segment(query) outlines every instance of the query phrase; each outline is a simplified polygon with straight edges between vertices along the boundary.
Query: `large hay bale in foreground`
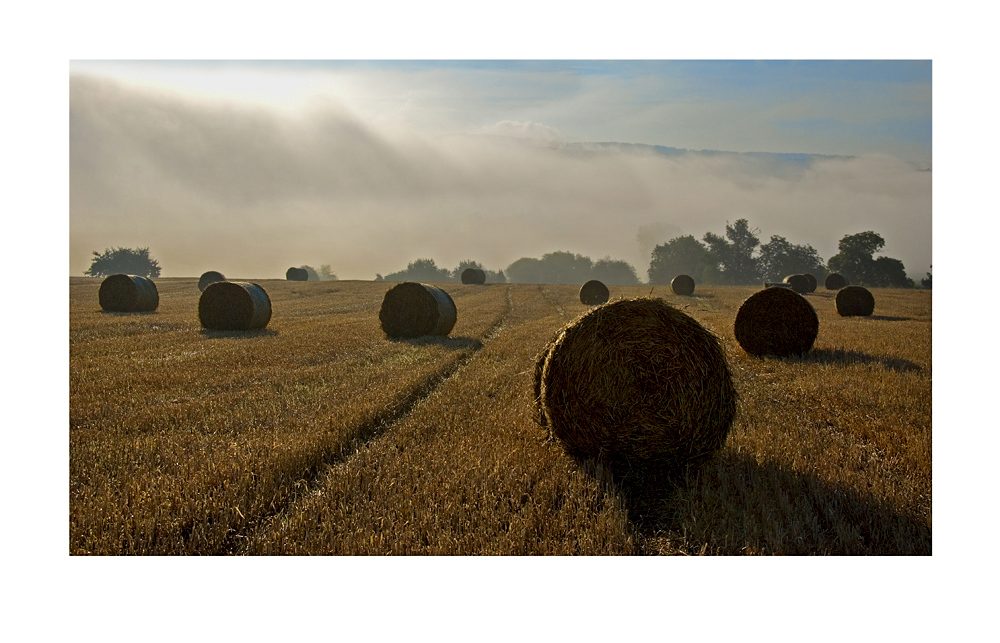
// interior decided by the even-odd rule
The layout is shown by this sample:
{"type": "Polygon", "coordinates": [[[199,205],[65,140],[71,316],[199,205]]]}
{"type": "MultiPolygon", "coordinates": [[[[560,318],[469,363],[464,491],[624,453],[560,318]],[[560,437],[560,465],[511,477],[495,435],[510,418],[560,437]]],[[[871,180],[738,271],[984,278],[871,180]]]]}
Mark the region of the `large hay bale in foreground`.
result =
{"type": "Polygon", "coordinates": [[[303,268],[290,267],[286,272],[286,280],[299,281],[308,281],[308,272],[303,268]]]}
{"type": "Polygon", "coordinates": [[[787,288],[767,288],[754,294],[743,303],[737,313],[734,324],[734,333],[738,342],[747,353],[757,356],[766,355],[784,356],[809,352],[818,334],[819,320],[813,306],[802,296],[787,288]]]}
{"type": "Polygon", "coordinates": [[[606,285],[597,280],[590,280],[581,287],[579,295],[581,303],[588,305],[599,305],[608,301],[610,293],[606,285]]]}
{"type": "Polygon", "coordinates": [[[102,283],[99,290],[99,302],[102,309],[111,312],[154,312],[158,306],[159,300],[157,288],[151,279],[144,277],[119,273],[107,277],[102,283]]]}
{"type": "Polygon", "coordinates": [[[265,328],[271,317],[271,302],[265,290],[256,283],[221,281],[210,284],[201,295],[199,302],[199,318],[203,327],[213,330],[255,330],[265,328]]]}
{"type": "Polygon", "coordinates": [[[457,311],[453,300],[445,291],[430,285],[411,282],[404,282],[392,288],[385,294],[379,315],[382,328],[388,337],[410,338],[428,335],[437,336],[448,336],[457,321],[457,311]]]}
{"type": "Polygon", "coordinates": [[[818,285],[818,280],[813,274],[809,273],[803,273],[803,276],[807,279],[809,286],[808,292],[815,292],[818,285]]]}
{"type": "Polygon", "coordinates": [[[485,284],[486,280],[486,276],[485,271],[474,268],[466,268],[461,275],[461,282],[464,284],[474,284],[478,285],[485,284]]]}
{"type": "Polygon", "coordinates": [[[832,273],[825,278],[825,286],[827,290],[838,290],[848,285],[847,279],[842,275],[838,273],[832,273]]]}
{"type": "Polygon", "coordinates": [[[869,316],[873,314],[875,305],[875,299],[871,292],[865,288],[860,286],[847,286],[839,290],[835,299],[837,312],[841,316],[869,316]]]}
{"type": "Polygon", "coordinates": [[[689,296],[693,294],[695,286],[693,278],[688,275],[683,274],[677,276],[671,281],[670,286],[673,293],[683,296],[689,296]]]}
{"type": "Polygon", "coordinates": [[[792,290],[798,293],[803,294],[809,291],[809,283],[807,278],[801,274],[787,275],[783,280],[783,282],[789,284],[792,290]]]}
{"type": "Polygon", "coordinates": [[[221,273],[216,271],[207,271],[201,275],[198,284],[199,290],[203,292],[210,284],[226,280],[225,276],[221,273]]]}
{"type": "Polygon", "coordinates": [[[536,405],[540,422],[576,458],[598,458],[621,472],[642,477],[691,473],[722,447],[736,412],[737,394],[719,340],[692,318],[659,299],[641,298],[620,300],[595,308],[564,327],[536,360],[535,377],[536,405]]]}

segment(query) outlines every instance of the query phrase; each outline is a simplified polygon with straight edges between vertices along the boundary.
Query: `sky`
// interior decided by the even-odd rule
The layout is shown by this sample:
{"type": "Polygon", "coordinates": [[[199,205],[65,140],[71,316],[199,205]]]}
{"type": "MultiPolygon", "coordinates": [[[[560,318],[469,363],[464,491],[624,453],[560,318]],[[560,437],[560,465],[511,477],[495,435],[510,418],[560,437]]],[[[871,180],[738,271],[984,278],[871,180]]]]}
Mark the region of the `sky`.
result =
{"type": "Polygon", "coordinates": [[[215,269],[232,278],[282,278],[287,267],[328,265],[340,279],[370,279],[402,269],[413,259],[428,258],[449,269],[470,258],[495,271],[522,257],[558,251],[628,260],[644,278],[653,246],[678,235],[722,234],[727,223],[746,217],[765,243],[774,234],[815,248],[824,261],[834,254],[842,236],[873,229],[887,240],[882,254],[902,260],[912,278],[922,278],[931,267],[931,60],[707,60],[92,61],[70,62],[70,274],[82,275],[94,253],[113,247],[148,247],[167,277],[196,276],[215,269]],[[820,155],[805,164],[743,154],[658,155],[650,146],[743,153],[757,152],[820,155]]]}

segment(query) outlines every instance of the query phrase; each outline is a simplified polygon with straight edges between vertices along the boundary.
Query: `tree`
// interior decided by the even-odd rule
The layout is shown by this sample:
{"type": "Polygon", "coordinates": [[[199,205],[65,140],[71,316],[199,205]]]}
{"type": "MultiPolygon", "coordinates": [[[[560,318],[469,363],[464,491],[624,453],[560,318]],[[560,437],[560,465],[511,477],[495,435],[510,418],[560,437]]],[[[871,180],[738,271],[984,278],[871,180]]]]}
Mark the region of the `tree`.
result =
{"type": "Polygon", "coordinates": [[[512,283],[543,283],[541,273],[541,260],[536,258],[522,257],[508,266],[506,270],[506,274],[512,283]]]}
{"type": "Polygon", "coordinates": [[[873,255],[883,247],[885,242],[881,236],[871,230],[857,234],[843,236],[838,245],[839,252],[828,260],[829,271],[840,273],[847,277],[851,283],[862,285],[873,285],[877,281],[875,261],[873,255]]]}
{"type": "Polygon", "coordinates": [[[330,265],[321,265],[318,274],[320,281],[330,281],[338,279],[336,274],[332,273],[330,265]]]}
{"type": "Polygon", "coordinates": [[[114,274],[121,273],[145,277],[159,277],[161,270],[157,261],[149,256],[149,247],[145,248],[120,248],[106,249],[103,254],[93,251],[94,256],[90,267],[82,274],[98,277],[106,277],[114,274]]]}
{"type": "Polygon", "coordinates": [[[875,259],[875,279],[872,286],[882,287],[912,288],[914,284],[913,280],[907,277],[903,262],[897,259],[882,256],[875,259]]]}
{"type": "Polygon", "coordinates": [[[652,252],[650,265],[647,272],[650,284],[669,284],[673,278],[681,274],[686,274],[692,277],[697,283],[706,283],[706,270],[714,264],[714,260],[706,246],[689,234],[671,239],[664,244],[656,246],[652,252]]]}
{"type": "Polygon", "coordinates": [[[596,279],[607,285],[638,285],[640,282],[635,268],[630,264],[622,260],[611,259],[609,255],[592,264],[590,279],[596,279]]]}
{"type": "Polygon", "coordinates": [[[438,268],[433,259],[428,259],[420,258],[408,264],[407,269],[383,276],[385,281],[449,281],[451,277],[450,270],[443,268],[438,268]]]}
{"type": "Polygon", "coordinates": [[[307,275],[307,281],[320,281],[319,277],[315,269],[308,265],[299,266],[306,271],[307,275]]]}
{"type": "Polygon", "coordinates": [[[830,271],[842,273],[854,284],[877,287],[897,287],[906,288],[914,286],[913,281],[906,276],[904,264],[900,260],[887,257],[873,258],[874,253],[882,249],[885,243],[884,239],[872,230],[843,237],[838,245],[840,252],[828,261],[830,271]]]}
{"type": "Polygon", "coordinates": [[[574,284],[581,285],[590,279],[592,267],[592,262],[589,257],[565,251],[558,251],[543,255],[541,261],[541,283],[552,284],[574,284]]]}
{"type": "Polygon", "coordinates": [[[759,267],[753,253],[760,244],[759,239],[755,234],[760,231],[750,229],[747,219],[740,219],[731,225],[727,222],[725,239],[708,231],[703,239],[708,245],[713,257],[721,267],[721,275],[724,283],[733,284],[747,284],[759,281],[761,277],[759,267]]]}
{"type": "Polygon", "coordinates": [[[824,264],[814,248],[810,245],[797,245],[789,243],[785,238],[777,235],[772,235],[769,242],[760,246],[760,253],[758,259],[761,273],[766,280],[773,281],[779,281],[788,275],[808,272],[821,277],[824,273],[824,264]]]}
{"type": "Polygon", "coordinates": [[[921,280],[921,286],[927,289],[932,289],[932,276],[931,272],[926,273],[927,277],[921,280]]]}

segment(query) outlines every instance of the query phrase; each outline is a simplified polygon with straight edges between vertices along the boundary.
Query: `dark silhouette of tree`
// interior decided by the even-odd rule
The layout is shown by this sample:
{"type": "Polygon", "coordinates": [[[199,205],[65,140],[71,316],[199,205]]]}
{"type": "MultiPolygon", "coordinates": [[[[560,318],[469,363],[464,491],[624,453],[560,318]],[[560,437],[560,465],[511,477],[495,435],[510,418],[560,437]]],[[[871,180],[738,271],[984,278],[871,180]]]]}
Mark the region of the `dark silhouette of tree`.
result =
{"type": "Polygon", "coordinates": [[[536,258],[522,257],[511,264],[507,267],[506,272],[507,278],[514,283],[544,283],[542,277],[541,260],[536,258]]]}
{"type": "Polygon", "coordinates": [[[903,262],[897,259],[886,257],[879,257],[875,259],[875,271],[874,280],[871,285],[878,287],[887,287],[910,288],[914,286],[913,280],[907,277],[903,262]]]}
{"type": "Polygon", "coordinates": [[[650,284],[669,284],[674,277],[683,274],[690,276],[698,283],[706,283],[707,272],[715,265],[715,261],[707,247],[692,236],[686,235],[671,239],[664,244],[657,245],[652,252],[650,265],[647,272],[650,284]]]}
{"type": "Polygon", "coordinates": [[[568,284],[581,285],[591,278],[592,262],[589,257],[564,251],[558,251],[543,255],[541,261],[541,271],[542,283],[553,284],[568,284]]]}
{"type": "Polygon", "coordinates": [[[932,289],[932,276],[931,272],[926,273],[927,277],[921,280],[921,286],[927,289],[932,289]]]}
{"type": "Polygon", "coordinates": [[[872,230],[860,233],[846,236],[841,239],[838,245],[839,253],[830,258],[828,265],[831,272],[838,272],[846,276],[852,284],[877,287],[913,287],[913,281],[906,276],[904,265],[901,261],[887,257],[874,258],[873,255],[884,247],[885,240],[872,230]]]}
{"type": "Polygon", "coordinates": [[[787,275],[809,272],[818,277],[825,275],[824,262],[818,255],[816,250],[810,245],[798,245],[789,243],[785,238],[777,235],[772,235],[769,242],[760,246],[758,261],[761,273],[766,281],[780,281],[787,275]]]}
{"type": "Polygon", "coordinates": [[[623,260],[612,259],[609,255],[595,262],[594,262],[591,269],[590,278],[598,280],[607,285],[638,285],[640,282],[635,268],[630,264],[623,260]]]}
{"type": "Polygon", "coordinates": [[[732,284],[748,284],[761,280],[760,270],[756,259],[753,255],[760,242],[756,234],[760,230],[750,229],[747,219],[740,219],[731,225],[727,222],[725,239],[708,231],[704,237],[704,241],[708,244],[711,254],[721,268],[721,276],[723,283],[732,284]]]}
{"type": "Polygon", "coordinates": [[[93,251],[94,256],[90,267],[82,274],[98,277],[105,277],[119,273],[148,277],[159,277],[161,270],[157,261],[149,256],[149,247],[145,248],[120,248],[106,249],[103,254],[93,251]]]}
{"type": "Polygon", "coordinates": [[[383,281],[447,281],[451,280],[451,274],[449,270],[445,268],[438,268],[433,259],[428,259],[420,258],[408,264],[408,267],[404,270],[385,275],[383,281]]]}

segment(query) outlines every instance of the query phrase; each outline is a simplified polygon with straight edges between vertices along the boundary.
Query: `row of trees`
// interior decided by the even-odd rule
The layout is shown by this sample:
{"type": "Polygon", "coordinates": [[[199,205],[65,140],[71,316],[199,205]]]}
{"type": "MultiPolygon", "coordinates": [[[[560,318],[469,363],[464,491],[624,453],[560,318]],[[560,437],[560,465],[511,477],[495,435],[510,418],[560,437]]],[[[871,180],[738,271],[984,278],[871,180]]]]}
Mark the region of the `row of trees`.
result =
{"type": "MultiPolygon", "coordinates": [[[[843,236],[838,245],[839,252],[824,263],[812,246],[792,244],[783,237],[774,234],[767,243],[760,244],[759,230],[751,228],[746,218],[725,227],[725,237],[707,231],[701,242],[690,235],[676,237],[654,248],[647,274],[649,284],[668,284],[678,274],[688,274],[699,284],[738,285],[780,280],[788,275],[809,272],[820,278],[833,271],[843,274],[854,284],[878,287],[914,287],[913,281],[907,277],[903,263],[897,259],[875,255],[885,246],[884,238],[872,231],[843,236]]],[[[580,284],[595,278],[608,285],[638,285],[640,281],[634,266],[607,256],[595,262],[588,257],[564,251],[547,253],[540,258],[522,257],[508,266],[506,272],[489,270],[476,261],[464,260],[453,270],[437,267],[433,259],[421,258],[409,263],[406,269],[383,276],[376,274],[376,281],[460,281],[462,272],[468,268],[483,269],[489,282],[580,284]]],[[[84,274],[101,278],[120,272],[153,278],[161,275],[158,262],[150,257],[148,248],[112,248],[101,254],[94,252],[91,266],[84,274]]],[[[322,265],[318,271],[307,265],[303,266],[312,281],[337,280],[329,265],[322,265]]],[[[920,283],[926,288],[931,288],[931,273],[920,283]]]]}
{"type": "Polygon", "coordinates": [[[439,268],[433,259],[420,258],[409,263],[406,269],[385,275],[377,274],[375,280],[380,281],[460,281],[462,273],[469,268],[483,270],[486,275],[487,282],[496,283],[505,283],[507,279],[503,271],[494,271],[486,269],[479,263],[471,260],[462,260],[455,269],[439,268]]]}
{"type": "Polygon", "coordinates": [[[759,230],[750,228],[747,219],[739,219],[733,224],[727,224],[724,238],[708,231],[700,242],[690,235],[674,238],[654,248],[648,273],[650,284],[666,284],[679,274],[689,274],[700,284],[749,284],[764,281],[779,281],[787,275],[808,272],[820,277],[832,272],[843,274],[854,284],[878,287],[914,287],[913,281],[907,277],[903,262],[889,257],[874,257],[884,246],[885,240],[875,232],[868,231],[843,237],[838,244],[839,252],[825,264],[811,245],[796,245],[775,234],[766,244],[760,244],[759,230]]]}

